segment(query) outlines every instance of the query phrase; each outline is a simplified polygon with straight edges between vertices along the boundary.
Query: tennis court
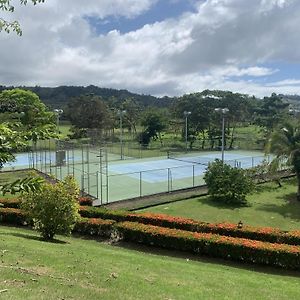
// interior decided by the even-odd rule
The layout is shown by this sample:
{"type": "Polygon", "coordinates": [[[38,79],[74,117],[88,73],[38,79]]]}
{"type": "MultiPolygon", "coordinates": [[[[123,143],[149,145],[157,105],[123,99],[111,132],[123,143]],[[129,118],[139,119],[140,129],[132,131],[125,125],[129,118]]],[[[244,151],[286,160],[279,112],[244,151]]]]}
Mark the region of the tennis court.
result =
{"type": "MultiPolygon", "coordinates": [[[[169,192],[181,189],[194,187],[204,184],[203,176],[206,170],[208,164],[216,159],[221,159],[221,152],[217,151],[210,152],[176,153],[169,153],[164,157],[137,159],[126,157],[121,161],[118,155],[109,153],[105,150],[101,149],[70,149],[55,151],[43,151],[17,155],[17,161],[5,168],[33,167],[44,173],[49,174],[59,179],[63,179],[65,176],[70,175],[74,176],[83,191],[98,199],[94,204],[104,204],[120,200],[122,200],[165,192],[169,192]]],[[[243,168],[249,168],[258,165],[264,160],[270,159],[261,152],[254,152],[233,150],[225,152],[224,161],[232,166],[243,168]]]]}

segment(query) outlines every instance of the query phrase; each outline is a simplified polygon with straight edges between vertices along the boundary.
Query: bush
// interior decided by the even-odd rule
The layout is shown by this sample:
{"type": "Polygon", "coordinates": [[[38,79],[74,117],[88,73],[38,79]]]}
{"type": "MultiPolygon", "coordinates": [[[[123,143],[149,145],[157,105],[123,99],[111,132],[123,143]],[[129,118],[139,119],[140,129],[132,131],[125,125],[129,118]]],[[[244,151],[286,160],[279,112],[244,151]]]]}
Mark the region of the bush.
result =
{"type": "Polygon", "coordinates": [[[70,234],[76,222],[80,217],[78,212],[79,206],[78,202],[79,188],[72,177],[67,177],[64,181],[53,184],[44,184],[39,191],[31,192],[23,195],[22,200],[21,207],[25,212],[29,218],[33,220],[34,228],[39,231],[44,239],[49,240],[53,239],[55,234],[63,234],[67,235],[70,234]]]}
{"type": "Polygon", "coordinates": [[[246,195],[253,191],[254,187],[254,182],[252,178],[248,176],[245,170],[228,165],[217,159],[215,162],[209,164],[207,171],[204,176],[204,179],[207,185],[208,193],[212,199],[220,202],[234,204],[246,204],[246,195]]]}

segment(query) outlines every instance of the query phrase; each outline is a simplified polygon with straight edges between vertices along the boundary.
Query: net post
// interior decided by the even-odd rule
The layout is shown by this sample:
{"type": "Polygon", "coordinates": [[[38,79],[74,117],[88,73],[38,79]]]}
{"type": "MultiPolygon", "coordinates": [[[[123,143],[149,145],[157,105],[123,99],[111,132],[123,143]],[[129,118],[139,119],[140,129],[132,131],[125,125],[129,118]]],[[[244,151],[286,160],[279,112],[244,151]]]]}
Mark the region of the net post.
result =
{"type": "Polygon", "coordinates": [[[169,160],[170,156],[170,151],[168,149],[167,153],[167,157],[169,160]]]}

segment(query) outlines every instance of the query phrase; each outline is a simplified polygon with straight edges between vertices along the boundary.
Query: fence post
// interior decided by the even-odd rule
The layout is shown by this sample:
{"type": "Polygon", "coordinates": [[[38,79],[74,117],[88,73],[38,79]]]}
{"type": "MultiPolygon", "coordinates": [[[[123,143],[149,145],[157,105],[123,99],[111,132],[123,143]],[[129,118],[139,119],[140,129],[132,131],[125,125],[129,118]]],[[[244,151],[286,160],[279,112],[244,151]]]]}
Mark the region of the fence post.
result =
{"type": "Polygon", "coordinates": [[[140,183],[140,197],[142,197],[142,171],[140,171],[140,181],[139,179],[140,183]]]}
{"type": "Polygon", "coordinates": [[[168,173],[168,192],[170,192],[170,168],[167,169],[168,173]]]}
{"type": "Polygon", "coordinates": [[[195,165],[192,166],[193,178],[193,188],[195,185],[195,165]]]}
{"type": "Polygon", "coordinates": [[[84,193],[84,174],[82,174],[81,177],[81,190],[83,196],[84,193]]]}
{"type": "Polygon", "coordinates": [[[97,171],[96,174],[96,191],[97,199],[99,199],[99,171],[97,171]]]}

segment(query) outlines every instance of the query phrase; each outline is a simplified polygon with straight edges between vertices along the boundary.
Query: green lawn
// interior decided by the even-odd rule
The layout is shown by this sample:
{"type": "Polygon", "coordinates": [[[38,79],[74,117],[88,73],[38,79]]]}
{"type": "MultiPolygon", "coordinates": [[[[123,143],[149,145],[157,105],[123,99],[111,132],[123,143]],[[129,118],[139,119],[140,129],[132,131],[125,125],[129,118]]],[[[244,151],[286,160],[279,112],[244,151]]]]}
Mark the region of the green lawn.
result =
{"type": "Polygon", "coordinates": [[[232,207],[213,202],[207,197],[198,197],[173,203],[158,206],[146,209],[141,211],[149,211],[157,213],[163,213],[172,215],[185,217],[208,222],[230,222],[237,223],[241,220],[244,224],[256,226],[265,226],[278,227],[285,230],[296,229],[300,229],[300,203],[296,199],[296,184],[295,180],[281,182],[284,184],[280,189],[276,184],[272,183],[259,186],[257,192],[247,197],[249,206],[245,207],[232,207]]]}
{"type": "Polygon", "coordinates": [[[199,258],[185,254],[139,247],[132,248],[130,245],[112,246],[106,243],[88,239],[58,237],[60,242],[54,243],[42,242],[33,231],[11,227],[0,226],[0,251],[1,255],[0,270],[0,298],[10,300],[25,299],[90,299],[145,299],[273,299],[300,299],[300,286],[299,273],[294,273],[282,270],[246,265],[239,265],[217,260],[199,258]]]}

